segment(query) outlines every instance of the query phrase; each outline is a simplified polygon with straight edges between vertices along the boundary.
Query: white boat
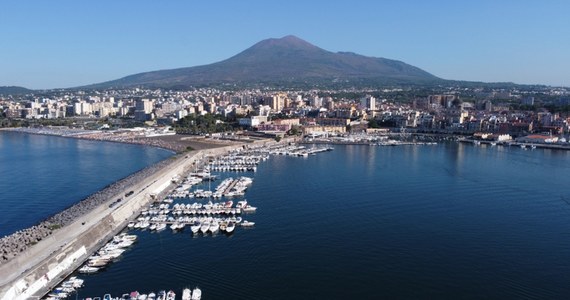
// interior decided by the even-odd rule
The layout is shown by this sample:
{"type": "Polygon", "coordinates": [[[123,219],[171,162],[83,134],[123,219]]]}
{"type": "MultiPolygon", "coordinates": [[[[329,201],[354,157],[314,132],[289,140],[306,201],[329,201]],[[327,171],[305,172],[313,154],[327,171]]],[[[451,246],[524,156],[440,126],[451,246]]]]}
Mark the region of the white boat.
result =
{"type": "Polygon", "coordinates": [[[247,205],[246,207],[242,208],[242,211],[247,213],[254,212],[256,211],[257,207],[252,207],[254,206],[247,205]]]}
{"type": "Polygon", "coordinates": [[[232,233],[234,231],[235,227],[235,223],[230,221],[230,222],[227,223],[226,230],[227,233],[232,233]]]}
{"type": "Polygon", "coordinates": [[[173,225],[172,223],[170,227],[171,229],[171,230],[175,231],[177,230],[179,225],[177,224],[179,223],[173,223],[173,225]]]}
{"type": "Polygon", "coordinates": [[[90,274],[98,272],[100,268],[96,267],[91,267],[87,265],[85,265],[78,270],[81,273],[86,274],[90,274]]]}
{"type": "Polygon", "coordinates": [[[246,227],[251,227],[255,225],[255,222],[252,222],[245,220],[241,223],[241,226],[246,227]]]}
{"type": "Polygon", "coordinates": [[[166,300],[175,300],[176,295],[174,291],[170,290],[169,291],[166,296],[166,300]]]}
{"type": "Polygon", "coordinates": [[[197,287],[193,289],[192,294],[191,300],[200,300],[201,298],[202,293],[200,289],[197,287]]]}
{"type": "Polygon", "coordinates": [[[198,222],[195,223],[191,225],[191,230],[193,233],[197,233],[201,228],[201,224],[198,222]]]}
{"type": "Polygon", "coordinates": [[[214,222],[210,223],[209,231],[213,233],[217,233],[219,230],[219,223],[216,221],[212,221],[214,222]]]}
{"type": "Polygon", "coordinates": [[[183,291],[182,296],[182,300],[191,300],[191,290],[189,288],[185,288],[183,291]]]}
{"type": "Polygon", "coordinates": [[[100,259],[90,260],[87,264],[88,266],[93,267],[99,267],[106,266],[109,262],[111,260],[107,259],[101,258],[100,259]]]}
{"type": "Polygon", "coordinates": [[[167,226],[166,223],[159,223],[156,228],[156,231],[160,231],[166,229],[167,226]]]}
{"type": "Polygon", "coordinates": [[[202,224],[200,228],[200,231],[205,234],[209,230],[210,224],[206,222],[202,223],[202,224]]]}

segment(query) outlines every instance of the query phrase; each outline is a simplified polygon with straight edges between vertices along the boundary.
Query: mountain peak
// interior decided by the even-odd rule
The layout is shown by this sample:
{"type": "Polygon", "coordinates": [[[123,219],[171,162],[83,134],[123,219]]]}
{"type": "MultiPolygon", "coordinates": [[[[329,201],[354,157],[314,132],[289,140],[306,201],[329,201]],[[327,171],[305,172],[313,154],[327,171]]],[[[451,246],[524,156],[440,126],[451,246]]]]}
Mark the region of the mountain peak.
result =
{"type": "Polygon", "coordinates": [[[263,40],[259,42],[250,48],[258,49],[273,48],[277,47],[281,48],[313,50],[320,48],[304,40],[293,35],[288,35],[281,38],[271,38],[263,40]]]}
{"type": "Polygon", "coordinates": [[[322,49],[308,42],[293,35],[288,35],[281,38],[272,38],[261,41],[247,49],[225,60],[208,65],[150,72],[131,75],[117,80],[104,83],[94,86],[127,86],[138,85],[161,86],[184,85],[197,85],[227,83],[282,83],[286,82],[307,84],[308,83],[339,82],[339,81],[359,83],[364,82],[376,83],[381,82],[418,82],[438,80],[438,78],[416,67],[398,61],[382,58],[369,57],[347,52],[335,53],[322,49]]]}

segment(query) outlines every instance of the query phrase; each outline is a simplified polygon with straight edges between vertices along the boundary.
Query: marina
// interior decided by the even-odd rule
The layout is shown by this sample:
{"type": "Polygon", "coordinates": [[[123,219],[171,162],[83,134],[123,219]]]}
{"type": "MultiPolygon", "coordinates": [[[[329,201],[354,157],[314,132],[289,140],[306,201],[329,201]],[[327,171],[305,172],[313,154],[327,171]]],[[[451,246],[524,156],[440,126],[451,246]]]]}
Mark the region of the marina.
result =
{"type": "MultiPolygon", "coordinates": [[[[148,207],[141,209],[139,216],[126,225],[125,231],[115,236],[88,259],[76,272],[89,276],[93,276],[109,266],[112,262],[116,262],[137,240],[137,236],[128,232],[140,230],[155,232],[161,232],[168,229],[174,233],[182,233],[186,227],[192,236],[198,235],[202,236],[224,234],[232,237],[237,228],[253,228],[256,222],[245,220],[243,216],[257,212],[257,207],[253,206],[244,198],[246,191],[253,183],[253,178],[244,176],[235,178],[228,176],[228,172],[242,171],[237,166],[247,165],[254,172],[260,162],[266,161],[269,155],[279,155],[284,152],[291,156],[297,156],[298,151],[306,149],[302,146],[285,145],[280,147],[272,147],[271,151],[261,147],[246,150],[240,149],[232,151],[226,156],[211,157],[200,172],[195,171],[187,174],[182,181],[180,176],[174,176],[170,182],[176,184],[172,191],[162,197],[154,195],[151,203],[148,207]],[[217,174],[212,174],[210,169],[217,164],[221,161],[227,168],[226,172],[221,171],[217,174]],[[211,192],[212,184],[219,177],[224,178],[215,188],[215,192],[211,192]],[[204,185],[208,185],[208,190],[204,191],[204,185]]],[[[71,295],[55,288],[45,299],[54,300],[66,299],[71,295]]],[[[140,294],[129,294],[130,298],[126,298],[126,294],[119,298],[113,298],[108,294],[104,294],[110,299],[155,299],[146,294],[140,294]]],[[[159,292],[156,299],[175,299],[175,292],[169,292],[163,295],[159,292]]],[[[196,290],[191,293],[190,299],[201,299],[201,290],[196,290]]],[[[317,153],[333,150],[327,148],[323,150],[313,150],[317,153]]],[[[135,193],[130,191],[129,196],[135,193]]]]}

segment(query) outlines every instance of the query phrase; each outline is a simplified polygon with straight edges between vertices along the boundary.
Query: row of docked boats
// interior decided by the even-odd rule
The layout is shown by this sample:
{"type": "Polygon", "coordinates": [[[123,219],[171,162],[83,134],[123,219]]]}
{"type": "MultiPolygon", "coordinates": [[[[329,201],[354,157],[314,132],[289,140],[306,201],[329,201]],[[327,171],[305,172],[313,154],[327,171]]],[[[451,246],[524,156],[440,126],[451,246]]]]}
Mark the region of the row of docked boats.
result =
{"type": "Polygon", "coordinates": [[[226,156],[219,157],[209,163],[209,169],[215,171],[226,172],[230,171],[237,172],[257,171],[257,166],[261,161],[265,161],[268,157],[268,155],[251,155],[246,153],[242,153],[238,151],[235,151],[226,156]]]}
{"type": "Polygon", "coordinates": [[[213,193],[212,192],[212,197],[217,198],[221,198],[222,196],[227,197],[237,197],[244,196],[247,189],[252,183],[253,179],[249,177],[243,176],[235,179],[233,178],[227,178],[221,182],[213,193]]]}
{"type": "Polygon", "coordinates": [[[44,299],[49,300],[58,300],[67,299],[71,294],[75,293],[77,289],[83,287],[84,280],[77,277],[73,276],[64,281],[57,287],[50,292],[44,299]]]}
{"type": "Polygon", "coordinates": [[[197,287],[192,290],[188,289],[190,288],[185,288],[183,291],[182,296],[182,300],[200,300],[202,296],[202,294],[201,290],[197,287]]]}
{"type": "Polygon", "coordinates": [[[236,227],[240,226],[243,227],[251,227],[256,223],[243,220],[241,216],[223,217],[204,216],[196,217],[185,216],[177,218],[162,216],[164,218],[154,217],[150,220],[141,221],[145,224],[150,224],[149,226],[137,227],[135,228],[143,229],[147,228],[152,231],[160,231],[169,228],[173,231],[180,231],[189,226],[192,232],[193,233],[216,233],[219,231],[228,233],[232,233],[236,227]]]}
{"type": "Polygon", "coordinates": [[[93,255],[89,257],[86,263],[82,267],[77,270],[81,273],[88,274],[95,273],[109,264],[109,263],[118,258],[126,251],[126,249],[134,244],[138,236],[122,233],[113,238],[113,239],[106,244],[93,255]]]}
{"type": "MultiPolygon", "coordinates": [[[[100,297],[93,297],[83,298],[83,300],[176,300],[176,293],[172,290],[166,291],[162,290],[157,293],[151,292],[147,294],[141,293],[137,291],[126,293],[119,297],[114,297],[109,294],[105,294],[102,298],[100,297]]],[[[197,287],[192,290],[186,287],[182,292],[181,300],[201,300],[202,295],[202,291],[197,287]]]]}
{"type": "Polygon", "coordinates": [[[171,209],[169,205],[161,204],[160,207],[152,206],[148,209],[143,210],[137,219],[128,224],[128,228],[137,228],[141,227],[141,224],[136,224],[146,221],[166,221],[167,216],[171,215],[175,217],[185,215],[215,215],[230,216],[239,215],[243,213],[251,213],[256,211],[257,207],[252,206],[245,200],[238,201],[234,208],[232,200],[224,202],[214,203],[210,201],[205,204],[195,202],[191,204],[176,203],[171,209]]]}
{"type": "Polygon", "coordinates": [[[330,151],[334,150],[333,148],[328,146],[324,147],[314,147],[308,148],[302,145],[292,144],[282,145],[284,144],[278,144],[268,147],[258,147],[250,149],[252,155],[283,155],[297,157],[306,157],[310,155],[316,155],[317,153],[330,151]]]}
{"type": "Polygon", "coordinates": [[[215,191],[201,189],[197,189],[193,191],[190,190],[191,186],[187,185],[183,185],[174,190],[170,195],[170,197],[178,199],[183,198],[212,198],[233,197],[237,197],[244,196],[246,190],[251,184],[253,180],[249,177],[240,177],[236,179],[232,178],[228,178],[221,182],[218,186],[215,191]]]}

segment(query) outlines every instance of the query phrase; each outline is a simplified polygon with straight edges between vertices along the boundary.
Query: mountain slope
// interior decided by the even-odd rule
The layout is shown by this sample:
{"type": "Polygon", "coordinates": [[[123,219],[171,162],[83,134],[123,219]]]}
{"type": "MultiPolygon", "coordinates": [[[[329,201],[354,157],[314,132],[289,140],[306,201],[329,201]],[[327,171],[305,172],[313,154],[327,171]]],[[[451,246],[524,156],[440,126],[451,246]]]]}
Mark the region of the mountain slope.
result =
{"type": "Polygon", "coordinates": [[[0,95],[10,95],[25,94],[33,92],[34,91],[23,87],[17,86],[0,86],[0,95]]]}
{"type": "Polygon", "coordinates": [[[294,36],[288,36],[278,39],[270,39],[264,40],[228,59],[212,64],[194,67],[148,72],[132,75],[116,80],[94,85],[90,87],[114,87],[139,85],[158,86],[192,85],[230,83],[303,82],[331,80],[370,80],[412,82],[417,81],[434,81],[439,79],[431,74],[418,68],[399,61],[382,58],[369,57],[347,52],[334,53],[320,48],[294,36]]]}

